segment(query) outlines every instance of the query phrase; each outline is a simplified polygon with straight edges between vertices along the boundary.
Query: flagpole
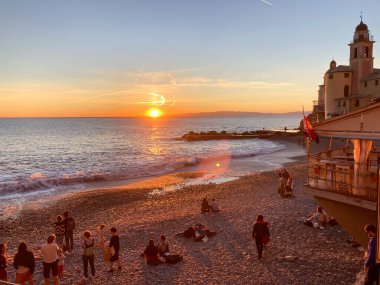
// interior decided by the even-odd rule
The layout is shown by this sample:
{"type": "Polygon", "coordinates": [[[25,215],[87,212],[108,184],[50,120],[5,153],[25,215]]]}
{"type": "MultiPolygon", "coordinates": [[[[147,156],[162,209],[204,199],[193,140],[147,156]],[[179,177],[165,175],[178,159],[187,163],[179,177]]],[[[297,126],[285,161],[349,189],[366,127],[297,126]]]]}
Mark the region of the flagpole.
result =
{"type": "MultiPolygon", "coordinates": [[[[310,168],[309,162],[310,146],[310,140],[309,136],[306,136],[306,159],[307,167],[307,171],[308,185],[309,183],[309,166],[310,168]]],[[[303,122],[304,134],[305,136],[305,131],[308,131],[306,130],[305,129],[305,120],[304,105],[302,105],[303,118],[303,122]]]]}

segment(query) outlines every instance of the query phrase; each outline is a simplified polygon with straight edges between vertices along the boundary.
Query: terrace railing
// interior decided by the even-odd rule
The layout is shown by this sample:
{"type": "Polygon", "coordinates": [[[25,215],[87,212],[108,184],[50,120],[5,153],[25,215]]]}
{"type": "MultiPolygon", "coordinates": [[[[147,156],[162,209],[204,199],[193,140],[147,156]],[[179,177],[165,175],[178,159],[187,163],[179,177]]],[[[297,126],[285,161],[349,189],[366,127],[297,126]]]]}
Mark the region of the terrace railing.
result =
{"type": "Polygon", "coordinates": [[[308,169],[307,173],[308,178],[307,182],[309,187],[341,194],[372,201],[376,201],[377,197],[377,191],[379,175],[379,160],[377,152],[371,154],[366,166],[366,171],[356,174],[356,179],[355,181],[354,161],[353,157],[348,148],[344,148],[335,150],[311,155],[308,160],[308,169]]]}

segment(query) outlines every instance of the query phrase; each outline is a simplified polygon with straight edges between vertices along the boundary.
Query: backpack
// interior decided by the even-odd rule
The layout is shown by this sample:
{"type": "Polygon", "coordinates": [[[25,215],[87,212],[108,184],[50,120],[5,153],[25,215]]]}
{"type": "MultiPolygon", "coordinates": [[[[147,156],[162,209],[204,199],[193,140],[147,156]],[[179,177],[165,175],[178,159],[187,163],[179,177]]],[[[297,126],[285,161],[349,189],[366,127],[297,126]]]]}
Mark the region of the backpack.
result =
{"type": "Polygon", "coordinates": [[[85,255],[88,256],[94,255],[95,248],[94,245],[95,240],[93,237],[92,242],[89,246],[86,242],[84,242],[85,244],[85,255]]]}
{"type": "Polygon", "coordinates": [[[73,218],[71,217],[69,217],[67,218],[66,231],[73,231],[75,228],[75,222],[73,218]]]}
{"type": "Polygon", "coordinates": [[[64,224],[61,222],[55,222],[55,223],[54,227],[55,233],[56,236],[60,236],[64,235],[65,230],[64,229],[64,224]]]}

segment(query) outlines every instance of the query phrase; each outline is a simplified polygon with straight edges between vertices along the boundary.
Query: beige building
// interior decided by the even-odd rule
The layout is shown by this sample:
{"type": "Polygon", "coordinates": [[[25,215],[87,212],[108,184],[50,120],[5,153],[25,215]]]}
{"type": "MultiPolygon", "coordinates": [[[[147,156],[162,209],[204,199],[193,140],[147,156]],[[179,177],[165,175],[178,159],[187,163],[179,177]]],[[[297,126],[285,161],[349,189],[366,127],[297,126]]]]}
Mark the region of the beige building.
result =
{"type": "Polygon", "coordinates": [[[334,117],[353,111],[366,105],[380,98],[380,87],[379,83],[380,77],[380,69],[373,68],[373,45],[375,42],[369,31],[368,26],[361,20],[355,30],[353,40],[349,43],[350,51],[350,56],[349,65],[337,65],[334,59],[330,63],[330,65],[324,76],[324,84],[319,86],[318,95],[318,102],[314,103],[314,107],[312,117],[313,121],[319,121],[323,119],[334,117]]]}

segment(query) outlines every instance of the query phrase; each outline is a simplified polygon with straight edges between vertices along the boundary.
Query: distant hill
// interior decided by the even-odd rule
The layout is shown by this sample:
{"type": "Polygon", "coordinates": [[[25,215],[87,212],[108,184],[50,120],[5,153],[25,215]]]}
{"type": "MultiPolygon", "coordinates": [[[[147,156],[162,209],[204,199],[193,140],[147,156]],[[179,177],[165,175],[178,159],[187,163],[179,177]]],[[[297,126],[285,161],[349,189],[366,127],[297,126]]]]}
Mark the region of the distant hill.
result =
{"type": "MultiPolygon", "coordinates": [[[[261,116],[298,116],[302,117],[302,112],[298,112],[276,113],[271,113],[251,112],[247,112],[227,111],[219,111],[215,112],[210,112],[192,113],[175,115],[171,115],[171,116],[176,117],[242,117],[261,116]]],[[[307,115],[309,112],[304,113],[307,115]]]]}

